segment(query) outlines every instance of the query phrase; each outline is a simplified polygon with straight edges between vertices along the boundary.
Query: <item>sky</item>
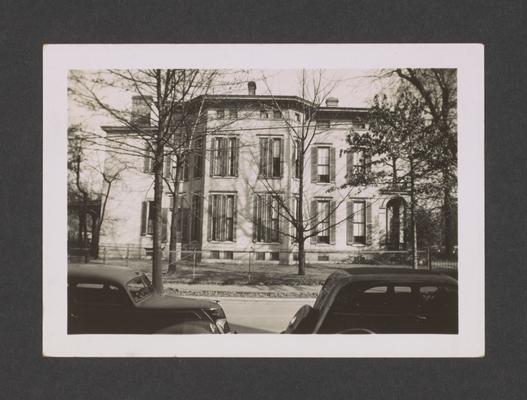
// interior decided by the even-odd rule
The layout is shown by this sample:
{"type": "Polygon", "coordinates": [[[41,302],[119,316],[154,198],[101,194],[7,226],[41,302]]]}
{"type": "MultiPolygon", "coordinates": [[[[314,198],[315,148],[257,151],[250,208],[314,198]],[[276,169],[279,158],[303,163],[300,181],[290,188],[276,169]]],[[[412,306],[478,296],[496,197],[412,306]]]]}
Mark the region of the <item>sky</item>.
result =
{"type": "MultiPolygon", "coordinates": [[[[375,77],[379,70],[335,70],[327,69],[322,71],[322,82],[332,89],[329,97],[335,97],[339,99],[339,107],[368,107],[374,95],[380,92],[387,87],[388,82],[375,77]]],[[[247,83],[250,79],[257,83],[256,95],[292,95],[301,96],[301,84],[302,70],[252,70],[232,71],[226,70],[222,72],[227,80],[241,83],[214,89],[213,94],[247,94],[247,83]]],[[[81,124],[86,129],[92,132],[101,134],[100,125],[114,125],[115,121],[80,105],[70,96],[69,101],[68,115],[70,124],[81,124]]],[[[122,91],[116,88],[107,87],[99,89],[98,94],[118,109],[131,108],[131,97],[134,93],[122,91]]],[[[306,70],[305,72],[308,79],[320,71],[306,70]]],[[[95,74],[102,71],[75,71],[87,74],[95,74]]],[[[311,100],[308,94],[306,99],[311,100]]]]}
{"type": "MultiPolygon", "coordinates": [[[[322,71],[323,77],[323,81],[329,86],[334,86],[329,96],[339,98],[339,106],[348,107],[368,107],[374,95],[382,90],[386,82],[375,77],[378,71],[374,70],[333,70],[327,69],[322,71]]],[[[302,70],[249,70],[238,73],[241,81],[255,80],[257,86],[256,94],[265,95],[271,94],[276,95],[301,95],[301,82],[302,70]]],[[[245,82],[242,86],[234,89],[232,93],[241,94],[247,94],[245,82]]],[[[307,70],[306,74],[308,78],[318,71],[307,70]]]]}

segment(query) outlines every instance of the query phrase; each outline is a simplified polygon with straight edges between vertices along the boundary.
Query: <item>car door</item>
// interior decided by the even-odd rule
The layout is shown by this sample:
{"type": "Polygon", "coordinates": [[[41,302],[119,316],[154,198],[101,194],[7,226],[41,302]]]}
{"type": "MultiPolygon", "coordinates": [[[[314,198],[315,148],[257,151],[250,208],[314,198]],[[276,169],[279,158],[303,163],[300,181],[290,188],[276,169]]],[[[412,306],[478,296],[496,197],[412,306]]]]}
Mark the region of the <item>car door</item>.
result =
{"type": "Polygon", "coordinates": [[[414,288],[409,284],[396,284],[378,282],[369,284],[355,285],[344,286],[337,295],[328,311],[319,333],[338,333],[352,330],[357,331],[363,330],[378,333],[414,333],[416,329],[416,296],[414,288]]]}
{"type": "Polygon", "coordinates": [[[388,300],[388,285],[382,283],[362,285],[357,286],[352,284],[342,287],[336,295],[325,316],[318,333],[338,333],[352,329],[366,329],[375,332],[383,331],[385,328],[385,320],[378,317],[383,313],[388,300]]]}
{"type": "Polygon", "coordinates": [[[427,284],[419,287],[418,309],[417,316],[419,333],[439,333],[454,334],[458,333],[458,294],[457,289],[454,285],[436,284],[427,284]]]}
{"type": "Polygon", "coordinates": [[[72,333],[125,333],[131,330],[133,322],[133,308],[130,299],[122,288],[117,285],[111,283],[100,281],[93,281],[85,282],[69,282],[69,327],[72,333]]]}

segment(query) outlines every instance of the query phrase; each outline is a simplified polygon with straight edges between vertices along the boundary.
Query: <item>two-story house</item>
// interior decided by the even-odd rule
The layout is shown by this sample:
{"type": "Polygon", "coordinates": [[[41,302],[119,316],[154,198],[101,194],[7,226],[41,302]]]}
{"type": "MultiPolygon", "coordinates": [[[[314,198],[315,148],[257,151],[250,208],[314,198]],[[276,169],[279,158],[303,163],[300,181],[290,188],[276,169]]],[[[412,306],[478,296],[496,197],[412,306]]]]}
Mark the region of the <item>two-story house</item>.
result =
{"type": "MultiPolygon", "coordinates": [[[[318,106],[305,99],[294,96],[257,95],[255,82],[249,82],[247,95],[206,95],[189,100],[189,106],[199,104],[200,115],[194,127],[196,134],[192,145],[194,150],[183,172],[180,187],[178,228],[182,250],[198,250],[202,260],[244,260],[248,251],[255,251],[257,261],[289,263],[295,259],[296,246],[293,227],[279,211],[279,201],[283,201],[294,211],[299,198],[300,174],[303,179],[303,217],[316,227],[316,233],[306,241],[306,261],[336,261],[378,250],[403,250],[407,246],[405,193],[382,191],[373,186],[349,185],[350,176],[372,166],[363,151],[351,151],[346,139],[351,130],[366,132],[368,110],[363,108],[339,107],[337,98],[328,98],[323,105],[318,106]],[[304,164],[299,166],[298,133],[305,129],[304,164]]],[[[151,159],[112,155],[107,156],[107,168],[113,168],[116,163],[129,162],[130,166],[114,186],[107,203],[105,220],[101,234],[101,248],[107,248],[107,255],[124,256],[124,250],[143,257],[152,246],[153,181],[151,159]]],[[[136,148],[144,147],[143,140],[128,129],[118,126],[103,126],[107,136],[114,144],[123,141],[134,142],[136,148]]],[[[163,200],[163,239],[167,253],[170,218],[173,201],[167,190],[163,200]]],[[[147,113],[149,108],[141,107],[142,98],[134,97],[134,113],[147,113]]],[[[170,175],[171,162],[167,156],[165,174],[170,175]]]]}

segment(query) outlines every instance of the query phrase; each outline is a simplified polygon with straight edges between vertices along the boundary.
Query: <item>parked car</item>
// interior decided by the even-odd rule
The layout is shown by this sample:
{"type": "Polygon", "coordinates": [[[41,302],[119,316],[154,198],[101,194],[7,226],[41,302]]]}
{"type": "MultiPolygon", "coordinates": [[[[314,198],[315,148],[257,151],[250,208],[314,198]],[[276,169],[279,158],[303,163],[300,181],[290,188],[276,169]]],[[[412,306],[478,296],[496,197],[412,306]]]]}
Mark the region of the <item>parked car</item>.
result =
{"type": "Polygon", "coordinates": [[[77,266],[68,268],[68,334],[88,333],[93,334],[143,334],[158,333],[163,334],[226,333],[230,330],[223,308],[216,302],[172,296],[160,296],[155,294],[151,282],[145,274],[127,269],[102,266],[77,266]]]}
{"type": "Polygon", "coordinates": [[[327,278],[313,306],[305,305],[299,309],[283,333],[302,333],[331,334],[335,333],[358,334],[385,333],[431,333],[454,334],[458,333],[458,287],[455,279],[445,274],[397,268],[352,268],[335,272],[327,278]]]}

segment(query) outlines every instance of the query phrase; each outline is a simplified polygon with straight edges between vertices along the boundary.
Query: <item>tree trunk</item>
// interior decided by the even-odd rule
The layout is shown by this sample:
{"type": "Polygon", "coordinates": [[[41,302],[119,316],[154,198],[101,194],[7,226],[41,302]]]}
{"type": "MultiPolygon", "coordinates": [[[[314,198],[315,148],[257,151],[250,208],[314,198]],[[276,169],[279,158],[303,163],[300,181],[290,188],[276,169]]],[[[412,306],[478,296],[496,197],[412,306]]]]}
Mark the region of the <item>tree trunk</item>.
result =
{"type": "Polygon", "coordinates": [[[98,257],[99,249],[100,225],[99,220],[92,215],[92,231],[91,252],[91,257],[97,259],[98,257]]]}
{"type": "Polygon", "coordinates": [[[77,241],[79,249],[82,249],[84,241],[83,236],[85,221],[85,215],[83,212],[82,206],[81,208],[78,212],[78,222],[79,220],[78,229],[78,239],[77,241]]]}
{"type": "Polygon", "coordinates": [[[299,153],[299,158],[298,162],[299,168],[299,172],[298,176],[299,180],[299,193],[297,205],[298,209],[297,214],[296,226],[297,230],[298,254],[298,275],[305,275],[305,249],[304,226],[303,210],[304,190],[304,141],[302,140],[299,144],[301,147],[299,153]]]}
{"type": "Polygon", "coordinates": [[[415,186],[414,167],[413,158],[410,161],[410,211],[411,215],[412,249],[412,263],[413,269],[417,269],[418,267],[417,239],[416,225],[415,216],[416,201],[415,196],[415,186]]]}
{"type": "Polygon", "coordinates": [[[446,255],[449,256],[452,254],[453,245],[452,236],[452,214],[451,210],[452,204],[450,190],[450,184],[447,173],[445,171],[444,175],[443,194],[444,197],[442,210],[443,216],[443,245],[445,248],[446,255]]]}
{"type": "Polygon", "coordinates": [[[162,250],[161,246],[162,234],[162,205],[163,183],[163,179],[162,175],[163,171],[163,153],[164,149],[163,144],[158,142],[157,145],[154,161],[154,203],[153,234],[153,246],[152,269],[152,280],[154,291],[158,294],[163,294],[162,267],[162,250]]]}
{"type": "Polygon", "coordinates": [[[106,193],[104,195],[104,199],[101,203],[101,208],[98,216],[96,220],[95,228],[93,229],[92,236],[93,243],[95,247],[94,250],[94,258],[98,258],[99,254],[99,250],[100,234],[104,220],[106,207],[113,182],[116,177],[112,178],[114,179],[105,180],[107,183],[106,193]]]}
{"type": "Polygon", "coordinates": [[[303,233],[301,234],[302,238],[299,238],[298,247],[298,275],[302,275],[301,276],[305,275],[305,253],[304,244],[303,233]]]}
{"type": "Polygon", "coordinates": [[[87,195],[83,192],[82,203],[81,216],[82,224],[81,241],[83,250],[88,248],[88,244],[87,239],[87,223],[88,225],[87,216],[87,201],[88,203],[87,195]]]}
{"type": "Polygon", "coordinates": [[[178,232],[178,228],[181,229],[178,224],[179,208],[179,185],[180,167],[179,158],[176,162],[176,166],[174,183],[173,196],[173,205],[172,212],[170,233],[169,252],[169,259],[168,274],[172,275],[176,273],[177,267],[177,260],[178,240],[179,238],[177,232],[178,232]]]}

